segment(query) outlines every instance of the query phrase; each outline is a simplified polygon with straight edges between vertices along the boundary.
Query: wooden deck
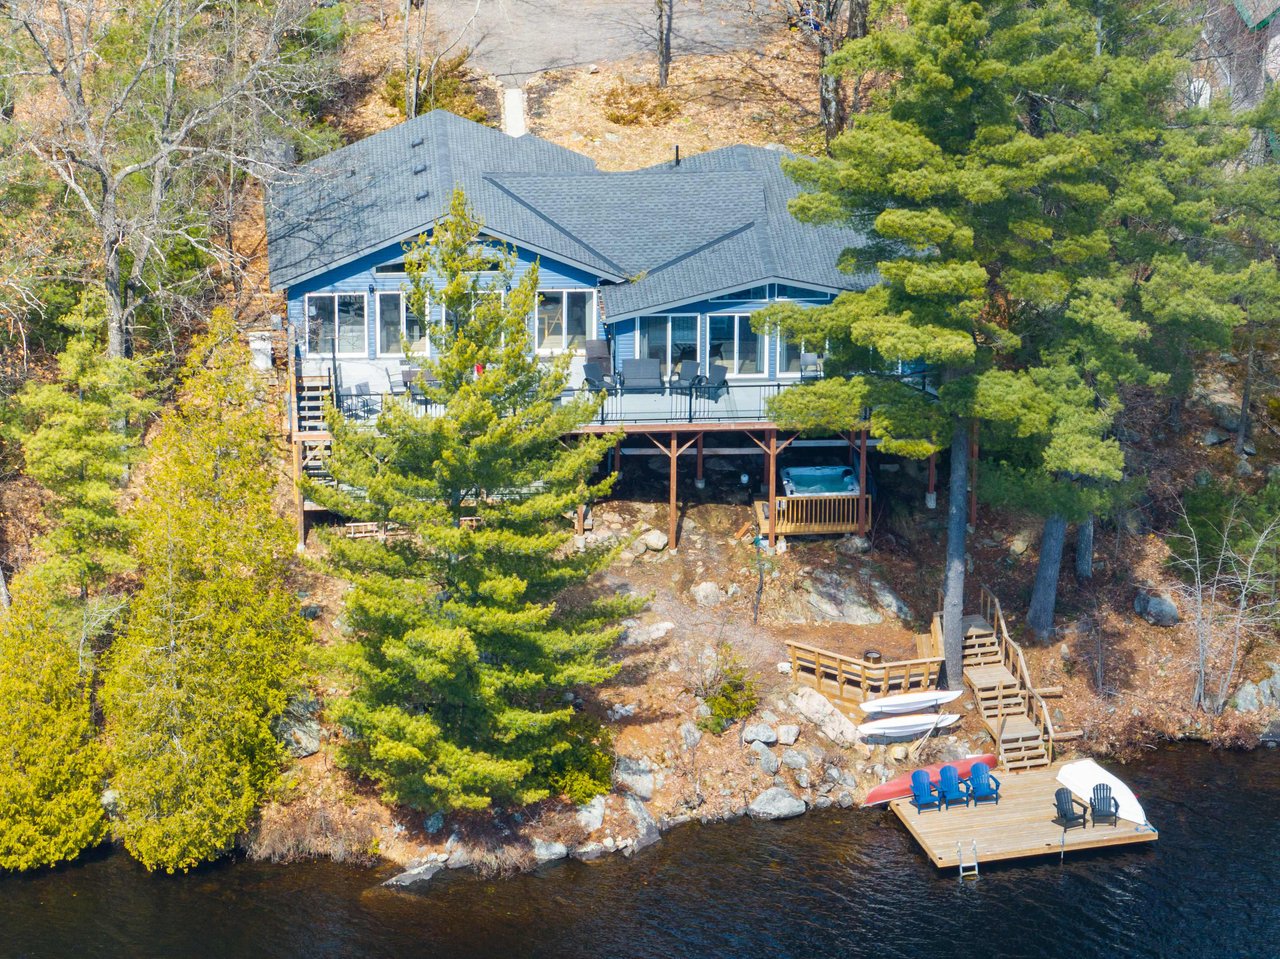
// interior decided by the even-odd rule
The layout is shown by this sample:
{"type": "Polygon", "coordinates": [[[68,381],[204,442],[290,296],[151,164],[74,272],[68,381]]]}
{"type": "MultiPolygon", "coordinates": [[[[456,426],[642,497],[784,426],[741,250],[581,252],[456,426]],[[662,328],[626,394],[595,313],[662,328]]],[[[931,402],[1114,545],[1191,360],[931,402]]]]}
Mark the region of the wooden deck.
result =
{"type": "Polygon", "coordinates": [[[1000,803],[918,812],[907,799],[895,800],[890,806],[938,869],[959,867],[961,852],[967,864],[972,861],[974,842],[979,863],[1055,854],[1061,852],[1151,842],[1159,837],[1155,831],[1121,819],[1115,828],[1109,825],[1078,827],[1065,832],[1053,822],[1057,769],[1059,764],[1018,773],[996,772],[1002,786],[1000,803]]]}
{"type": "MultiPolygon", "coordinates": [[[[871,526],[871,496],[853,493],[834,495],[811,495],[775,496],[776,514],[774,530],[777,535],[809,535],[863,533],[871,526]]],[[[762,531],[769,529],[768,500],[757,500],[753,503],[757,523],[762,531]]]]}

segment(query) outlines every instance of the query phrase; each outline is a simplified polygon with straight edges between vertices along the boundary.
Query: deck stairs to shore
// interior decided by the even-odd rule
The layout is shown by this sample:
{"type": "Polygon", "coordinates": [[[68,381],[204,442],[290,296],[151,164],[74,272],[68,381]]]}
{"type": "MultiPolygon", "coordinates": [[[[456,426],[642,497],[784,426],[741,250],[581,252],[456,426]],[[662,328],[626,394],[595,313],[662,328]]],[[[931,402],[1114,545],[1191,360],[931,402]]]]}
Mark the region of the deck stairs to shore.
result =
{"type": "MultiPolygon", "coordinates": [[[[964,680],[972,691],[981,717],[999,752],[1001,767],[1012,772],[1048,766],[1052,763],[1055,744],[1079,737],[1081,732],[1056,729],[1043,697],[1061,694],[1061,688],[1037,688],[1032,685],[1021,648],[1010,638],[998,599],[987,588],[982,587],[979,613],[963,616],[964,680]]],[[[942,615],[937,612],[934,619],[934,631],[941,637],[942,615]]]]}

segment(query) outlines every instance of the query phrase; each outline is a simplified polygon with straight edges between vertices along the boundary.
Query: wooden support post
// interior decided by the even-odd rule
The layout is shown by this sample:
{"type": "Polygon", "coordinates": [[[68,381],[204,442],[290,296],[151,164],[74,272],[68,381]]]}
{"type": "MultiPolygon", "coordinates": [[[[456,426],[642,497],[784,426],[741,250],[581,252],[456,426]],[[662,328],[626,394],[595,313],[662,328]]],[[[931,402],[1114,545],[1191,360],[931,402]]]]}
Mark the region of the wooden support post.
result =
{"type": "Polygon", "coordinates": [[[575,522],[575,533],[578,535],[583,535],[585,531],[585,516],[586,508],[585,504],[579,504],[576,511],[575,522]]]}
{"type": "Polygon", "coordinates": [[[298,537],[296,551],[300,553],[305,550],[306,538],[306,524],[305,501],[300,485],[302,474],[302,444],[297,438],[292,438],[294,495],[294,500],[298,537]]]}
{"type": "Polygon", "coordinates": [[[928,482],[926,498],[926,507],[930,509],[936,509],[937,502],[936,485],[937,474],[936,471],[936,454],[930,454],[928,461],[928,482]]]}
{"type": "Polygon", "coordinates": [[[852,467],[855,462],[854,434],[852,430],[847,434],[848,440],[848,464],[852,467]]]}
{"type": "Polygon", "coordinates": [[[769,429],[768,434],[768,448],[766,452],[766,461],[768,473],[768,542],[771,549],[776,543],[776,515],[777,511],[776,492],[776,481],[777,433],[776,429],[769,429]]]}
{"type": "Polygon", "coordinates": [[[978,435],[978,424],[976,420],[972,424],[970,456],[969,513],[968,525],[971,531],[976,529],[976,516],[977,504],[976,497],[977,475],[977,466],[979,450],[978,435]]]}
{"type": "Polygon", "coordinates": [[[860,534],[865,536],[869,529],[868,513],[869,496],[867,490],[867,458],[868,430],[864,428],[861,432],[859,446],[859,513],[857,522],[860,534]]]}
{"type": "Polygon", "coordinates": [[[679,452],[678,443],[678,434],[673,430],[670,435],[669,504],[669,544],[672,549],[677,548],[677,461],[679,452]]]}
{"type": "Polygon", "coordinates": [[[616,475],[621,473],[622,455],[621,442],[614,446],[613,465],[613,470],[616,475]]]}
{"type": "Polygon", "coordinates": [[[702,489],[704,485],[704,455],[703,434],[698,432],[696,440],[696,472],[695,484],[698,489],[702,489]]]}

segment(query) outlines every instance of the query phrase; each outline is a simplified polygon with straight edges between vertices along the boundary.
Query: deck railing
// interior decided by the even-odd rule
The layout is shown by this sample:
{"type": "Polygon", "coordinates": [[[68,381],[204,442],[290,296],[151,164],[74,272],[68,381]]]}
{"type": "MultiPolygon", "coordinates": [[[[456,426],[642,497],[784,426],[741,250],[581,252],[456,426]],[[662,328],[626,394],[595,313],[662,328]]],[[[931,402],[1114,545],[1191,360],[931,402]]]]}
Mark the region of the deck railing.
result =
{"type": "Polygon", "coordinates": [[[979,605],[981,616],[995,629],[1003,665],[1019,681],[1027,708],[1027,715],[1039,730],[1045,742],[1049,760],[1053,761],[1055,730],[1051,712],[1033,684],[1020,646],[1010,637],[999,600],[986,586],[981,586],[979,605]]]}
{"type": "Polygon", "coordinates": [[[793,678],[846,701],[859,703],[875,697],[935,688],[943,661],[942,656],[876,663],[831,652],[796,642],[787,642],[793,678]]]}
{"type": "Polygon", "coordinates": [[[774,531],[780,535],[794,535],[840,533],[864,531],[870,528],[871,503],[870,495],[847,494],[779,496],[775,498],[775,511],[774,531]]]}

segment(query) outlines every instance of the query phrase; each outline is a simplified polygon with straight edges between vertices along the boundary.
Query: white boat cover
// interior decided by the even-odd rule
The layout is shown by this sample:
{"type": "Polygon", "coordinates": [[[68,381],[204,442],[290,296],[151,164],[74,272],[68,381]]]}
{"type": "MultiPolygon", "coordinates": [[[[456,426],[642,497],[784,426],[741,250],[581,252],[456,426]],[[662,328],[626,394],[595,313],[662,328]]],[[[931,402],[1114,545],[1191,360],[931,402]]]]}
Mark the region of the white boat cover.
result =
{"type": "Polygon", "coordinates": [[[954,701],[962,695],[962,691],[931,690],[894,695],[861,703],[859,708],[868,715],[897,715],[914,713],[944,705],[954,701]]]}
{"type": "Polygon", "coordinates": [[[1140,825],[1147,824],[1146,814],[1134,793],[1125,783],[1092,760],[1083,760],[1063,765],[1059,770],[1056,779],[1063,785],[1070,789],[1075,796],[1087,803],[1091,800],[1094,785],[1104,783],[1111,787],[1113,795],[1119,804],[1118,814],[1120,818],[1140,825]]]}
{"type": "Polygon", "coordinates": [[[960,719],[959,714],[927,714],[904,716],[893,716],[864,723],[858,726],[858,731],[861,736],[902,736],[923,734],[934,728],[941,729],[949,727],[960,719]]]}

